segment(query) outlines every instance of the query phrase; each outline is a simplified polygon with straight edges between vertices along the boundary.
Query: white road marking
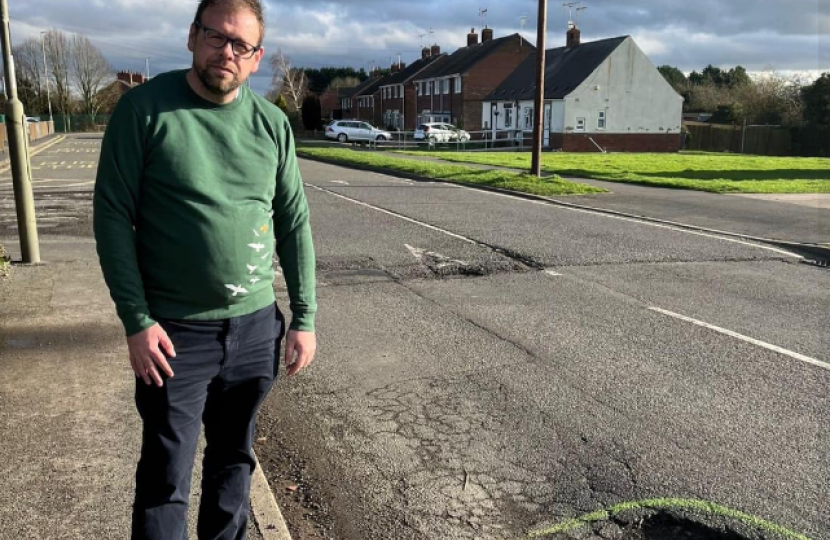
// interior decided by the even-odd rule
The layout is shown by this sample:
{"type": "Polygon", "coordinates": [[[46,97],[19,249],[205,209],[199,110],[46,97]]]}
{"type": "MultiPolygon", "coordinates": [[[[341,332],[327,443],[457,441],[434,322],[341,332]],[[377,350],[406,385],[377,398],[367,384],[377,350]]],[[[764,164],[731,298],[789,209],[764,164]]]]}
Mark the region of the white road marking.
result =
{"type": "Polygon", "coordinates": [[[671,317],[703,327],[746,342],[790,357],[819,367],[830,371],[830,364],[771,344],[726,329],[701,321],[663,309],[655,307],[649,307],[648,309],[671,317]]]}
{"type": "Polygon", "coordinates": [[[451,264],[456,263],[467,267],[469,264],[463,261],[452,259],[439,253],[430,251],[412,246],[408,244],[403,244],[417,260],[422,261],[424,256],[426,255],[442,261],[436,266],[440,268],[448,266],[451,264]]]}
{"type": "Polygon", "coordinates": [[[337,180],[331,180],[332,183],[335,183],[345,185],[350,185],[347,181],[337,180]]]}
{"type": "Polygon", "coordinates": [[[307,186],[317,190],[348,201],[377,211],[411,223],[413,223],[444,234],[471,244],[477,245],[492,249],[477,241],[440,228],[384,209],[328,190],[311,184],[306,183],[307,186]]]}
{"type": "MultiPolygon", "coordinates": [[[[561,209],[621,220],[649,226],[671,230],[683,233],[696,235],[739,244],[760,249],[771,251],[787,257],[798,259],[803,259],[803,257],[779,248],[771,247],[705,232],[686,229],[681,227],[647,221],[629,217],[610,214],[594,210],[564,206],[560,206],[549,202],[528,199],[509,194],[500,193],[489,191],[475,190],[487,194],[504,197],[539,205],[550,206],[554,206],[561,209]]],[[[456,186],[465,189],[475,189],[461,185],[456,186]]]]}
{"type": "Polygon", "coordinates": [[[558,277],[563,275],[552,270],[545,270],[544,273],[551,276],[558,277]]]}

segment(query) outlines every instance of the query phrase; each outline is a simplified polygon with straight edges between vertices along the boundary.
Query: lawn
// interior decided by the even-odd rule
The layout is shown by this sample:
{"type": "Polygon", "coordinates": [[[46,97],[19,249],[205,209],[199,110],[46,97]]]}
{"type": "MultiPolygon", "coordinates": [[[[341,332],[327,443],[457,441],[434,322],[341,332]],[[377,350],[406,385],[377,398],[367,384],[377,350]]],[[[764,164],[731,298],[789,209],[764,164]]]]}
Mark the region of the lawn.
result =
{"type": "MultiPolygon", "coordinates": [[[[705,153],[658,154],[652,153],[614,153],[610,154],[547,152],[542,154],[542,167],[544,172],[568,176],[641,184],[662,187],[689,189],[721,193],[830,193],[830,159],[818,158],[776,157],[705,153]]],[[[523,169],[530,169],[531,152],[420,152],[404,152],[413,155],[428,155],[455,162],[466,162],[523,169]]]]}
{"type": "Polygon", "coordinates": [[[297,148],[297,153],[302,157],[317,158],[338,163],[383,171],[400,172],[432,179],[498,188],[543,196],[564,195],[579,195],[606,191],[592,186],[564,180],[555,175],[540,179],[527,174],[500,170],[484,170],[468,166],[416,160],[397,155],[339,148],[335,149],[303,146],[297,148]]]}

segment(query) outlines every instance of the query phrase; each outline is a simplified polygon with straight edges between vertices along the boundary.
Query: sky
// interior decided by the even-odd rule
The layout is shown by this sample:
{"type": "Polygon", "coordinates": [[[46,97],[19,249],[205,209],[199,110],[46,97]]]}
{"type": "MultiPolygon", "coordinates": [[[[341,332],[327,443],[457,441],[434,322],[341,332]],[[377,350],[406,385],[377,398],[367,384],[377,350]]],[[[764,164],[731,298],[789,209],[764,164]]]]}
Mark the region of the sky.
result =
{"type": "MultiPolygon", "coordinates": [[[[585,0],[578,22],[583,42],[629,34],[656,66],[670,64],[687,73],[710,64],[726,69],[740,64],[753,74],[771,70],[809,80],[830,69],[830,0],[585,0]]],[[[474,27],[479,33],[483,21],[499,37],[519,32],[535,45],[539,0],[264,0],[267,31],[264,43],[266,57],[280,48],[297,67],[350,66],[356,68],[387,67],[399,57],[408,64],[419,57],[422,45],[438,44],[445,53],[466,45],[466,34],[474,27]],[[478,12],[487,9],[483,20],[478,12]]],[[[40,31],[53,28],[87,36],[102,51],[115,70],[144,71],[148,57],[151,74],[191,66],[185,43],[198,0],[8,0],[13,44],[38,35],[40,31]]],[[[564,45],[569,13],[560,2],[548,2],[547,49],[564,45]]],[[[264,94],[271,84],[272,70],[265,60],[251,80],[252,89],[264,94]]]]}

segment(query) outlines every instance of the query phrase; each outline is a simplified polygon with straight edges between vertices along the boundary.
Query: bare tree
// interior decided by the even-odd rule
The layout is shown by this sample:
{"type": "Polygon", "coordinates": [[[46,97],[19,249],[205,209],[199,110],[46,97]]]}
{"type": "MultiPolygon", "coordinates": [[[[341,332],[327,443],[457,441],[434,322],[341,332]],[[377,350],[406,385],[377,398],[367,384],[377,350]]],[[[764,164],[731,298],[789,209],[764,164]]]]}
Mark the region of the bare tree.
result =
{"type": "Polygon", "coordinates": [[[332,80],[326,89],[327,91],[334,90],[340,88],[353,87],[357,87],[361,82],[359,78],[351,76],[346,77],[337,77],[332,80]]]}
{"type": "Polygon", "coordinates": [[[72,76],[77,86],[84,112],[93,119],[105,103],[107,97],[100,92],[107,81],[112,78],[113,70],[104,57],[100,50],[92,44],[86,36],[74,35],[71,41],[70,51],[72,76]]]}
{"type": "Polygon", "coordinates": [[[70,84],[71,42],[62,31],[54,29],[49,31],[44,35],[47,61],[50,75],[50,82],[55,90],[55,103],[59,111],[63,114],[71,114],[72,106],[71,88],[70,84]]]}
{"type": "Polygon", "coordinates": [[[308,82],[304,71],[300,68],[292,68],[290,59],[279,49],[276,53],[272,54],[269,60],[273,71],[271,87],[269,94],[278,96],[282,95],[286,100],[289,112],[298,112],[302,107],[303,101],[308,92],[308,82]]]}
{"type": "Polygon", "coordinates": [[[45,112],[47,107],[46,90],[46,75],[43,68],[43,58],[40,40],[31,38],[12,48],[12,52],[15,60],[15,67],[19,96],[28,115],[45,112]]]}

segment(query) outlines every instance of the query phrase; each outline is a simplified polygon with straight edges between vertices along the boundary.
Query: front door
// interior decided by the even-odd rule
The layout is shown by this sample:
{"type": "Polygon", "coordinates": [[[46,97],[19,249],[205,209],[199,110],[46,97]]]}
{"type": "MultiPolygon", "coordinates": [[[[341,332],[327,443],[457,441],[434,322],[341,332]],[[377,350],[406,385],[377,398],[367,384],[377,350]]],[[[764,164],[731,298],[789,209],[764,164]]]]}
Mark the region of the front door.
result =
{"type": "Polygon", "coordinates": [[[550,131],[551,123],[550,121],[552,108],[550,103],[545,103],[544,108],[543,118],[544,134],[544,138],[543,147],[550,147],[550,131]]]}

